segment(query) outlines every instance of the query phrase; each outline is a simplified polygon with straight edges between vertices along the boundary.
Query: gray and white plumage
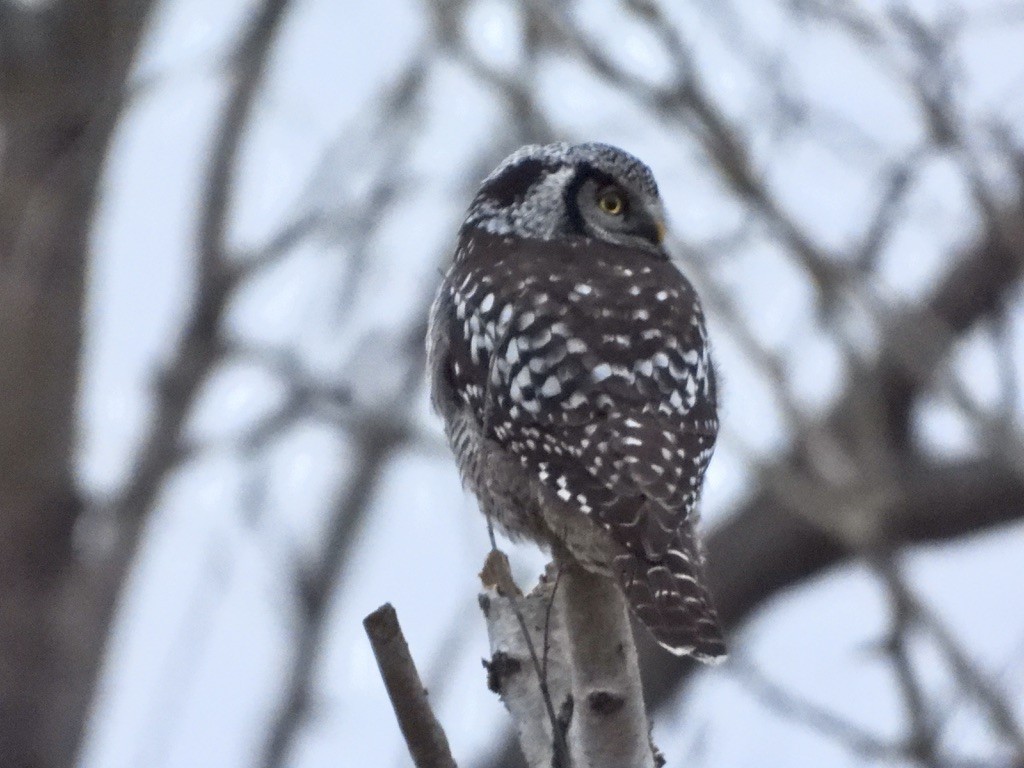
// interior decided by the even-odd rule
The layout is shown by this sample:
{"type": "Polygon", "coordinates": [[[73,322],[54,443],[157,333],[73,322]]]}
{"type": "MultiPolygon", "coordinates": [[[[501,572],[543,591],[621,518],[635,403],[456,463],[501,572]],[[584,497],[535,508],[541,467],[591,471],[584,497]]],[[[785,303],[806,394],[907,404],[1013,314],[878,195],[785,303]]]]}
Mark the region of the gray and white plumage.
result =
{"type": "Polygon", "coordinates": [[[715,379],[701,306],[692,286],[670,261],[661,244],[664,214],[650,169],[633,156],[605,144],[526,146],[509,157],[483,182],[460,231],[456,252],[432,307],[428,335],[428,361],[432,402],[442,417],[465,484],[478,496],[483,512],[510,536],[529,538],[594,571],[617,578],[633,611],[665,648],[709,662],[724,657],[725,647],[704,574],[703,552],[695,531],[697,502],[718,429],[715,379]]]}

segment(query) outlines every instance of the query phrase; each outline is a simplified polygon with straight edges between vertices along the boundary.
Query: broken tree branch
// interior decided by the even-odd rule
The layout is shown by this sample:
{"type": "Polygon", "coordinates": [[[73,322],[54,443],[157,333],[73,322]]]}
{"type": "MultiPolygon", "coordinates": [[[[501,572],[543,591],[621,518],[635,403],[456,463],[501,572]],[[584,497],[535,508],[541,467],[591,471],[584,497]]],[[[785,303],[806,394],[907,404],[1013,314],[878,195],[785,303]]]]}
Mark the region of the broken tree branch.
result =
{"type": "Polygon", "coordinates": [[[417,768],[457,768],[445,734],[432,709],[398,621],[394,607],[387,603],[368,615],[363,622],[391,702],[410,753],[417,768]]]}
{"type": "Polygon", "coordinates": [[[489,688],[499,694],[513,718],[523,753],[530,768],[619,768],[654,768],[664,763],[651,742],[636,651],[628,612],[619,587],[607,578],[587,572],[574,564],[550,565],[546,575],[528,596],[521,595],[512,581],[505,555],[493,549],[482,574],[486,590],[479,599],[487,622],[492,657],[487,666],[489,688]]]}
{"type": "Polygon", "coordinates": [[[560,612],[553,609],[556,580],[543,578],[529,595],[522,596],[513,585],[506,558],[495,550],[490,555],[481,576],[485,581],[485,592],[480,595],[480,605],[485,617],[490,641],[491,659],[485,665],[488,671],[488,687],[500,696],[514,721],[522,751],[530,768],[571,768],[566,739],[573,710],[567,636],[560,612]]]}

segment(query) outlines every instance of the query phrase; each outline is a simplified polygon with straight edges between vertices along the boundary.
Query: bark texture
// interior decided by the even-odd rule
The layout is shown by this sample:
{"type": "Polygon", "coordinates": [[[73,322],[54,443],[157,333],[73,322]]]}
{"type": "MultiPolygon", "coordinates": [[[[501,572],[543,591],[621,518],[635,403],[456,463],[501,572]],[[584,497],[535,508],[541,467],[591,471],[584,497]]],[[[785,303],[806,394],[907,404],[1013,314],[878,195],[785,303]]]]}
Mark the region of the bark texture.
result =
{"type": "Polygon", "coordinates": [[[73,535],[82,505],[74,478],[75,412],[83,330],[83,302],[90,228],[97,201],[104,160],[116,121],[124,106],[128,71],[150,8],[146,0],[115,2],[50,3],[39,10],[8,2],[0,3],[0,320],[0,564],[0,754],[4,764],[26,768],[71,766],[85,719],[108,622],[107,599],[109,587],[102,564],[83,561],[75,549],[73,535]]]}

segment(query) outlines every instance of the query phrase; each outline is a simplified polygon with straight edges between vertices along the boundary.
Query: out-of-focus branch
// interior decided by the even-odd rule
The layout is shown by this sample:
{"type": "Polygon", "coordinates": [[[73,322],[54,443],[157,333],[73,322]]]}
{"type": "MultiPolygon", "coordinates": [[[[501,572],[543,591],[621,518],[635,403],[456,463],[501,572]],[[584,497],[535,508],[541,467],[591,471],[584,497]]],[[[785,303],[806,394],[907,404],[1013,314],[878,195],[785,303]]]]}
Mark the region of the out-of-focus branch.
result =
{"type": "MultiPolygon", "coordinates": [[[[758,608],[779,593],[849,559],[856,554],[768,490],[756,494],[722,525],[711,531],[707,540],[708,578],[724,625],[734,630],[758,608]]],[[[979,461],[953,464],[922,464],[906,469],[901,498],[881,511],[880,520],[885,526],[880,538],[893,548],[920,543],[952,540],[999,525],[1024,519],[1024,478],[1014,472],[979,461]]],[[[694,670],[694,665],[680,663],[645,642],[641,644],[646,691],[653,707],[663,703],[694,670]]]]}
{"type": "Polygon", "coordinates": [[[890,762],[900,759],[906,752],[897,744],[891,744],[857,725],[818,705],[788,691],[764,674],[757,666],[737,654],[731,654],[727,671],[737,678],[747,691],[774,713],[800,723],[844,746],[852,753],[865,760],[885,760],[890,762]]]}
{"type": "MultiPolygon", "coordinates": [[[[939,755],[938,730],[933,713],[929,711],[927,702],[912,661],[910,650],[910,637],[913,626],[913,617],[905,601],[901,600],[890,591],[890,628],[884,644],[884,649],[889,655],[908,718],[909,732],[906,740],[908,754],[928,768],[940,768],[944,764],[939,755]]],[[[878,567],[892,574],[892,578],[899,578],[895,565],[886,561],[878,567]]]]}
{"type": "Polygon", "coordinates": [[[908,311],[890,316],[884,325],[882,347],[886,352],[876,370],[863,372],[876,383],[890,436],[898,447],[906,447],[909,439],[912,406],[924,388],[930,384],[937,366],[948,353],[956,337],[986,318],[996,314],[1024,273],[1024,197],[995,215],[975,246],[963,253],[926,303],[923,312],[908,311]]]}
{"type": "Polygon", "coordinates": [[[429,7],[435,37],[440,48],[450,55],[480,82],[489,87],[502,104],[508,119],[501,127],[503,135],[496,138],[479,174],[473,174],[474,179],[490,171],[495,162],[516,146],[531,143],[544,143],[561,138],[545,113],[540,95],[541,82],[538,77],[541,54],[550,41],[546,39],[549,25],[544,17],[527,4],[519,4],[522,55],[515,66],[507,69],[498,69],[481,57],[468,38],[463,16],[466,4],[444,0],[431,0],[429,7]]]}
{"type": "MultiPolygon", "coordinates": [[[[421,102],[431,70],[432,59],[421,50],[409,57],[401,72],[378,92],[370,103],[374,105],[371,120],[360,119],[352,130],[343,131],[325,154],[321,164],[324,168],[344,168],[347,174],[367,173],[372,179],[366,187],[332,200],[324,214],[329,234],[346,245],[345,272],[336,302],[341,311],[337,321],[342,322],[353,307],[372,259],[374,241],[387,218],[381,214],[396,205],[403,192],[412,186],[407,162],[410,148],[421,125],[421,102]]],[[[312,193],[320,174],[314,174],[309,187],[312,193]]]]}
{"type": "Polygon", "coordinates": [[[152,5],[148,0],[124,0],[116,4],[123,15],[73,2],[38,4],[0,2],[0,360],[0,563],[0,751],[6,764],[47,768],[71,765],[80,739],[108,625],[107,582],[101,569],[78,548],[74,535],[84,507],[76,480],[76,413],[84,324],[84,303],[90,234],[109,146],[126,102],[126,81],[152,5]]]}
{"type": "Polygon", "coordinates": [[[874,210],[867,220],[867,225],[853,254],[852,259],[859,269],[866,273],[873,272],[883,250],[889,241],[896,226],[900,222],[906,198],[912,188],[922,153],[914,151],[909,158],[890,167],[874,210]]]}
{"type": "Polygon", "coordinates": [[[177,463],[184,426],[199,387],[222,354],[223,344],[220,325],[237,278],[229,267],[225,234],[239,151],[265,70],[274,38],[288,7],[288,0],[266,0],[253,16],[234,56],[230,73],[233,83],[219,123],[210,156],[210,163],[200,209],[202,218],[199,226],[197,292],[178,345],[159,378],[155,414],[124,489],[114,505],[114,518],[124,523],[128,551],[133,553],[140,526],[167,474],[177,463]]]}
{"type": "Polygon", "coordinates": [[[306,573],[298,573],[299,623],[296,641],[297,645],[278,711],[269,728],[259,764],[265,768],[274,768],[284,764],[291,746],[305,720],[310,704],[317,663],[326,632],[326,619],[331,599],[349,555],[356,531],[363,520],[384,469],[404,435],[404,423],[400,414],[392,420],[382,414],[377,418],[367,419],[361,428],[353,434],[356,458],[351,469],[352,481],[342,488],[333,509],[320,561],[306,573]]]}
{"type": "Polygon", "coordinates": [[[393,607],[388,603],[365,617],[363,623],[409,751],[417,768],[456,768],[445,734],[430,705],[393,607]]]}
{"type": "Polygon", "coordinates": [[[903,614],[905,622],[917,624],[931,634],[950,665],[957,681],[975,699],[985,712],[995,731],[1014,750],[1017,761],[1024,761],[1024,730],[1014,714],[1012,708],[996,687],[973,662],[945,626],[918,598],[909,585],[894,559],[889,558],[876,563],[876,570],[883,582],[897,611],[903,614]]]}

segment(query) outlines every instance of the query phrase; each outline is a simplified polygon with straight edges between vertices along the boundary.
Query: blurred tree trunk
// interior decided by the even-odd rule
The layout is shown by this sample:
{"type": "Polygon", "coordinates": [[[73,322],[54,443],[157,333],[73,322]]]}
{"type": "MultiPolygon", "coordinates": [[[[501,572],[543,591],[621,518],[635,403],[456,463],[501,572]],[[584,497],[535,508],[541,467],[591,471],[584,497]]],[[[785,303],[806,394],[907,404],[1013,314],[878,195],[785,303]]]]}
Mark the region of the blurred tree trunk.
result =
{"type": "Polygon", "coordinates": [[[72,536],[81,505],[76,488],[74,465],[77,392],[81,359],[84,283],[88,259],[89,231],[98,196],[105,155],[125,100],[127,74],[151,5],[150,0],[77,0],[48,4],[40,10],[0,0],[0,361],[0,607],[0,764],[22,768],[53,768],[73,765],[99,663],[116,584],[95,565],[79,560],[72,536]]]}

